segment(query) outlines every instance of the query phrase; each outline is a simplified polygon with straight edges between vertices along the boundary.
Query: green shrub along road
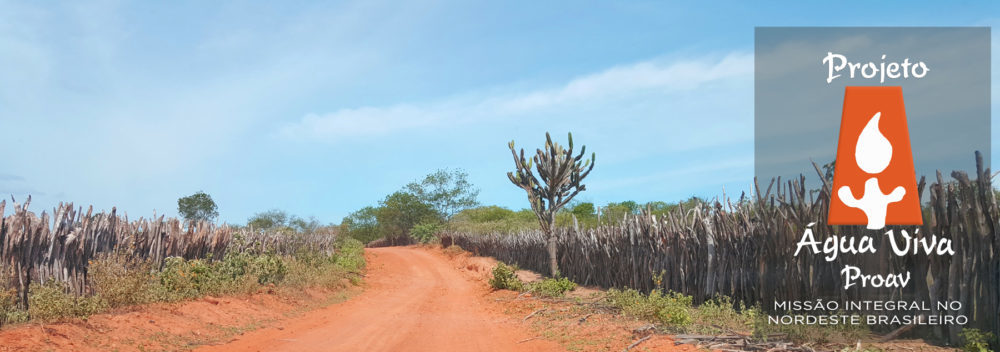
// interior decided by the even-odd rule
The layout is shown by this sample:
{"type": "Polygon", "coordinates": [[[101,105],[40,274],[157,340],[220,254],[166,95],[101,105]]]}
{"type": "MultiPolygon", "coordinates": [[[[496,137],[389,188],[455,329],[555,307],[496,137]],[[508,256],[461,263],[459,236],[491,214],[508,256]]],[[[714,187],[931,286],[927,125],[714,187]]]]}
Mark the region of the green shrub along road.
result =
{"type": "Polygon", "coordinates": [[[46,321],[70,317],[84,317],[114,308],[156,302],[178,301],[208,296],[253,293],[263,286],[295,288],[313,287],[338,288],[346,281],[357,284],[366,265],[363,253],[364,245],[355,239],[347,238],[339,241],[334,252],[329,254],[319,251],[302,251],[293,255],[278,255],[271,253],[258,253],[250,250],[229,252],[220,261],[211,258],[186,260],[178,257],[167,258],[162,269],[156,270],[149,262],[112,254],[89,263],[90,286],[91,294],[80,296],[69,293],[68,287],[56,281],[33,285],[30,290],[28,310],[19,309],[15,291],[0,292],[0,323],[5,324],[24,322],[31,320],[46,321]]]}

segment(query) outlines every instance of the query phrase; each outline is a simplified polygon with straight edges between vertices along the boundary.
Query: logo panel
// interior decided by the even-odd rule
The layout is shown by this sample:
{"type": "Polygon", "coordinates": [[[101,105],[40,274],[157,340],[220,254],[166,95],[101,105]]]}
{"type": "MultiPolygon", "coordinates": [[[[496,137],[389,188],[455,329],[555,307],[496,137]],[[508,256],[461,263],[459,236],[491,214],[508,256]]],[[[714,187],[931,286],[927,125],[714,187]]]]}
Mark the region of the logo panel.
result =
{"type": "Polygon", "coordinates": [[[903,97],[902,88],[897,86],[846,86],[835,165],[833,190],[828,221],[832,225],[865,225],[870,229],[880,229],[887,225],[922,225],[919,195],[916,186],[915,172],[903,97]]]}

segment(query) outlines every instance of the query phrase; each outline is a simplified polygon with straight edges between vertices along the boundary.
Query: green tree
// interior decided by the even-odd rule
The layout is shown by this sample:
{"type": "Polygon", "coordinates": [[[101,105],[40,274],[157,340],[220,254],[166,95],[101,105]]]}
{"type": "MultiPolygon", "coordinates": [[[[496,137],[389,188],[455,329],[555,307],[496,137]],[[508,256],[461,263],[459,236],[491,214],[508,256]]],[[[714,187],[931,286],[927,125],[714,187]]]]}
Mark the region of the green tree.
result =
{"type": "Polygon", "coordinates": [[[645,204],[643,208],[655,215],[660,215],[665,214],[677,208],[677,204],[674,204],[661,201],[653,201],[645,204]]]}
{"type": "Polygon", "coordinates": [[[178,199],[178,212],[185,220],[192,221],[212,221],[218,216],[217,205],[209,195],[202,191],[199,191],[192,195],[178,199]]]}
{"type": "Polygon", "coordinates": [[[517,211],[514,215],[517,219],[527,221],[533,221],[537,220],[537,217],[532,209],[524,208],[522,209],[517,211]]]}
{"type": "Polygon", "coordinates": [[[431,205],[424,202],[417,196],[408,192],[398,191],[390,195],[380,202],[380,205],[376,212],[376,217],[381,237],[398,239],[408,237],[413,226],[425,222],[441,221],[441,215],[431,205]]]}
{"type": "Polygon", "coordinates": [[[568,211],[575,216],[580,219],[588,219],[592,217],[596,216],[595,207],[593,203],[587,202],[584,202],[573,205],[568,211]]]}
{"type": "Polygon", "coordinates": [[[288,223],[288,227],[294,231],[300,233],[311,233],[315,232],[323,226],[319,221],[319,220],[312,216],[308,218],[303,218],[296,216],[292,216],[288,223]]]}
{"type": "Polygon", "coordinates": [[[629,200],[616,204],[619,206],[623,208],[627,213],[632,214],[637,214],[641,211],[640,207],[637,202],[629,200]]]}
{"type": "Polygon", "coordinates": [[[247,226],[257,230],[271,230],[283,228],[288,226],[289,215],[284,211],[276,209],[272,209],[264,212],[257,213],[248,220],[247,226]]]}
{"type": "Polygon", "coordinates": [[[483,206],[467,209],[455,214],[448,222],[449,229],[457,230],[462,232],[475,233],[490,233],[499,231],[506,233],[529,229],[535,229],[539,228],[537,218],[530,209],[526,209],[516,212],[506,208],[492,205],[490,206],[483,206]]]}
{"type": "Polygon", "coordinates": [[[492,206],[484,206],[467,209],[460,212],[462,216],[472,222],[481,223],[495,221],[501,221],[513,217],[515,213],[511,210],[500,206],[490,205],[492,206]]]}
{"type": "Polygon", "coordinates": [[[688,210],[693,209],[695,206],[706,203],[706,201],[699,197],[695,196],[691,196],[690,198],[680,203],[681,206],[683,206],[683,209],[688,210]]]}
{"type": "Polygon", "coordinates": [[[595,205],[590,202],[581,202],[577,203],[571,203],[564,208],[562,214],[557,216],[557,223],[561,226],[573,226],[574,224],[573,219],[576,219],[578,225],[584,228],[591,227],[597,225],[597,214],[595,205]]]}
{"type": "Polygon", "coordinates": [[[279,231],[302,233],[311,233],[315,232],[325,227],[314,217],[304,218],[288,214],[287,212],[277,209],[272,209],[267,211],[257,213],[248,219],[247,226],[256,230],[279,231]]]}
{"type": "Polygon", "coordinates": [[[607,223],[615,223],[620,221],[627,215],[634,215],[640,212],[639,204],[634,201],[628,200],[630,201],[617,202],[610,202],[601,210],[602,222],[607,223]]]}
{"type": "Polygon", "coordinates": [[[347,236],[358,240],[366,244],[380,237],[377,217],[378,209],[371,206],[367,206],[350,214],[341,221],[341,232],[347,236]]]}
{"type": "Polygon", "coordinates": [[[468,180],[468,174],[461,170],[440,169],[428,175],[421,182],[413,182],[405,186],[405,191],[416,196],[423,202],[430,205],[447,220],[459,211],[474,207],[478,205],[477,197],[479,192],[468,180]]]}

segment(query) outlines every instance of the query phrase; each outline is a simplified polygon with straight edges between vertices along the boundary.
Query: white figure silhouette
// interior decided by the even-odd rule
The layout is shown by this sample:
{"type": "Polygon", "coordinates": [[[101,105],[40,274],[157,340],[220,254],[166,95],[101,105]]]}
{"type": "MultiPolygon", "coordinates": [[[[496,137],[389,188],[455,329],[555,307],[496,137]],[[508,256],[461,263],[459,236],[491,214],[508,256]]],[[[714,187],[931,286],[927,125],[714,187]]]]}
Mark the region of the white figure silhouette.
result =
{"type": "MultiPolygon", "coordinates": [[[[902,200],[906,192],[902,186],[896,187],[890,194],[882,194],[877,177],[872,177],[865,182],[864,193],[860,199],[855,199],[849,186],[842,186],[836,194],[845,205],[862,210],[868,219],[867,229],[882,229],[885,225],[885,221],[888,204],[902,200]]],[[[864,172],[871,174],[878,174],[885,170],[891,161],[892,151],[892,145],[880,132],[878,128],[881,112],[877,112],[870,120],[861,132],[856,146],[855,157],[857,164],[864,172]]]]}

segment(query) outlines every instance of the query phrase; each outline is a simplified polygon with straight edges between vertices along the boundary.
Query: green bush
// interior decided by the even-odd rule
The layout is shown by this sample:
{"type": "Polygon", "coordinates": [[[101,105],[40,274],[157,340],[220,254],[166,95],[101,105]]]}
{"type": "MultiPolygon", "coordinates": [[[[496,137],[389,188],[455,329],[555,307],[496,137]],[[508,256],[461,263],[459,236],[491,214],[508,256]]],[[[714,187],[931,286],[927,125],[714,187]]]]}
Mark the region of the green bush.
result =
{"type": "Polygon", "coordinates": [[[528,209],[521,210],[516,212],[505,208],[494,206],[486,206],[482,207],[474,208],[464,210],[456,214],[449,221],[448,225],[450,229],[460,232],[475,233],[490,233],[496,231],[506,233],[515,232],[519,230],[532,229],[538,229],[539,225],[538,221],[533,212],[528,209]]]}
{"type": "Polygon", "coordinates": [[[413,226],[410,230],[410,235],[412,238],[420,243],[428,243],[435,238],[435,234],[441,229],[441,224],[436,222],[425,222],[413,226]]]}
{"type": "Polygon", "coordinates": [[[560,297],[564,296],[566,292],[574,290],[577,284],[564,277],[558,279],[548,278],[538,282],[530,284],[529,290],[541,296],[548,297],[560,297]]]}
{"type": "Polygon", "coordinates": [[[334,288],[342,286],[349,281],[355,284],[359,277],[350,273],[358,273],[365,268],[364,247],[358,240],[346,239],[338,242],[333,254],[318,251],[282,256],[271,253],[257,254],[250,251],[229,251],[222,260],[200,259],[186,260],[179,257],[166,258],[160,271],[155,270],[153,265],[147,261],[134,259],[122,254],[110,254],[90,262],[88,266],[89,287],[93,294],[88,296],[77,296],[71,293],[64,284],[54,281],[29,286],[28,311],[20,307],[16,290],[0,290],[0,325],[27,321],[31,319],[51,320],[69,317],[85,317],[105,309],[162,301],[174,301],[210,295],[234,294],[255,292],[262,285],[280,285],[298,287],[320,286],[334,288]]]}
{"type": "Polygon", "coordinates": [[[961,336],[965,343],[962,349],[967,352],[988,352],[992,351],[990,348],[990,344],[995,342],[996,337],[991,332],[983,332],[977,329],[970,328],[966,328],[961,331],[961,336]]]}
{"type": "Polygon", "coordinates": [[[348,281],[346,271],[339,268],[330,260],[320,263],[304,261],[297,258],[291,258],[285,261],[288,272],[282,280],[281,285],[294,288],[317,287],[323,287],[331,289],[345,287],[348,281]]]}
{"type": "Polygon", "coordinates": [[[454,217],[478,223],[482,223],[502,220],[515,217],[516,213],[512,210],[502,207],[493,205],[491,206],[483,206],[467,209],[460,212],[454,217]]]}
{"type": "Polygon", "coordinates": [[[0,289],[0,326],[28,321],[28,313],[18,308],[18,300],[17,291],[14,289],[0,289]]]}
{"type": "Polygon", "coordinates": [[[255,278],[256,276],[258,284],[277,284],[284,278],[287,273],[287,267],[283,259],[273,254],[265,254],[254,257],[250,264],[250,271],[255,278]]]}
{"type": "Polygon", "coordinates": [[[166,259],[162,270],[159,274],[159,281],[168,296],[168,300],[191,298],[207,294],[215,295],[248,291],[258,284],[278,284],[283,280],[288,271],[286,259],[274,254],[262,254],[256,255],[245,252],[229,252],[221,261],[213,262],[201,259],[187,260],[177,257],[171,257],[166,259]]]}
{"type": "Polygon", "coordinates": [[[492,270],[493,277],[489,280],[489,284],[495,289],[504,289],[518,291],[522,290],[524,286],[523,282],[516,276],[517,267],[508,265],[501,262],[492,270]]]}
{"type": "Polygon", "coordinates": [[[225,279],[232,280],[247,275],[249,271],[250,263],[254,256],[247,252],[228,251],[221,261],[216,264],[216,273],[220,279],[225,279]]]}
{"type": "Polygon", "coordinates": [[[285,262],[287,273],[282,281],[282,285],[297,287],[317,286],[331,288],[337,288],[342,287],[349,283],[357,284],[359,280],[357,273],[361,272],[365,266],[365,262],[363,254],[364,246],[360,241],[352,238],[346,238],[338,243],[338,248],[334,254],[328,255],[319,252],[301,253],[291,258],[286,258],[285,262]]]}
{"type": "Polygon", "coordinates": [[[348,272],[357,273],[364,269],[366,264],[364,256],[364,243],[352,238],[346,238],[339,245],[338,251],[335,255],[335,264],[348,272]]]}
{"type": "Polygon", "coordinates": [[[759,307],[747,307],[741,303],[738,308],[728,296],[720,296],[703,303],[691,311],[692,319],[696,332],[704,334],[721,334],[731,331],[747,331],[759,335],[758,324],[762,323],[766,324],[766,317],[759,307]]]}
{"type": "Polygon", "coordinates": [[[67,287],[63,284],[54,280],[41,284],[32,284],[29,288],[29,305],[28,314],[31,318],[46,321],[69,317],[85,317],[95,313],[104,308],[101,301],[95,297],[78,297],[67,292],[67,287]]]}
{"type": "Polygon", "coordinates": [[[692,317],[690,313],[692,306],[692,297],[674,292],[663,294],[658,290],[654,290],[647,296],[633,289],[621,291],[613,289],[608,291],[607,297],[609,304],[618,308],[628,315],[644,319],[655,320],[669,327],[678,329],[686,327],[692,323],[692,317]]]}
{"type": "Polygon", "coordinates": [[[157,283],[152,272],[152,265],[145,261],[131,259],[123,254],[112,254],[90,262],[88,268],[88,277],[91,287],[100,300],[108,307],[112,308],[147,303],[157,300],[160,295],[157,283]]]}
{"type": "Polygon", "coordinates": [[[192,298],[200,296],[206,293],[217,293],[224,290],[215,284],[223,282],[212,275],[216,273],[210,263],[202,259],[188,260],[178,257],[170,257],[165,259],[163,267],[158,276],[160,283],[167,294],[166,300],[175,300],[192,298]]]}

